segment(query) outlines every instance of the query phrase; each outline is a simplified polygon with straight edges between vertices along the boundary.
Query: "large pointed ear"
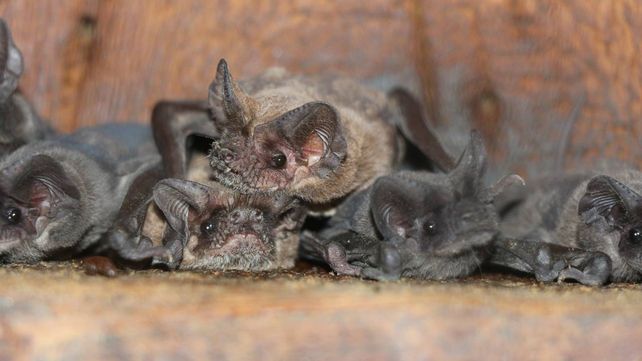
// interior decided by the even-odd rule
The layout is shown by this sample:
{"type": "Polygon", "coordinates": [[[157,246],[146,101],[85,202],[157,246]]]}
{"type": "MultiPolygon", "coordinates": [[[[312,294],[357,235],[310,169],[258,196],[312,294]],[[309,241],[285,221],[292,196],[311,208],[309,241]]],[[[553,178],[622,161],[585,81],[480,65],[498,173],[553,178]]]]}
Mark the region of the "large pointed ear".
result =
{"type": "Polygon", "coordinates": [[[9,29],[5,21],[0,19],[0,96],[0,101],[6,101],[17,88],[18,81],[23,71],[23,59],[21,53],[14,43],[9,29]]]}
{"type": "Polygon", "coordinates": [[[171,228],[181,234],[187,234],[189,228],[188,223],[190,219],[190,214],[193,217],[206,212],[209,208],[218,204],[223,205],[226,200],[223,198],[222,194],[209,187],[199,183],[185,180],[169,178],[160,181],[154,186],[153,197],[155,204],[162,210],[171,228]]]}
{"type": "Polygon", "coordinates": [[[585,222],[590,222],[594,216],[600,216],[613,226],[618,226],[627,222],[635,211],[642,206],[642,197],[626,185],[613,178],[604,175],[600,175],[591,179],[587,185],[586,192],[580,200],[578,207],[578,213],[585,222]]]}
{"type": "Polygon", "coordinates": [[[469,142],[458,161],[456,166],[448,175],[455,189],[463,195],[477,194],[481,190],[482,178],[486,169],[486,152],[484,147],[482,138],[477,131],[473,130],[471,132],[469,142]]]}
{"type": "Polygon", "coordinates": [[[310,102],[288,112],[271,122],[293,147],[297,152],[298,160],[312,169],[322,178],[327,176],[339,167],[346,157],[347,151],[347,144],[343,132],[338,113],[331,105],[321,102],[310,102]]]}
{"type": "Polygon", "coordinates": [[[209,87],[209,103],[216,125],[224,130],[241,130],[248,122],[248,115],[243,102],[247,97],[233,79],[232,75],[224,58],[218,62],[216,77],[209,87]]]}
{"type": "Polygon", "coordinates": [[[377,228],[385,240],[389,240],[405,238],[410,228],[413,226],[414,220],[421,216],[421,203],[424,197],[420,188],[402,180],[389,177],[381,177],[374,183],[371,195],[371,210],[373,219],[377,228]]]}
{"type": "Polygon", "coordinates": [[[14,172],[13,174],[2,174],[9,177],[9,179],[16,179],[12,183],[11,189],[14,196],[19,199],[29,202],[34,205],[39,205],[45,202],[61,202],[69,200],[74,201],[81,200],[80,192],[77,186],[70,178],[60,163],[52,157],[45,155],[37,155],[26,161],[21,161],[19,166],[8,168],[14,172]]]}
{"type": "Polygon", "coordinates": [[[501,197],[504,193],[511,194],[516,194],[522,191],[526,185],[524,179],[520,176],[516,174],[510,174],[502,178],[490,187],[485,188],[480,191],[479,196],[479,200],[485,203],[493,203],[497,197],[501,197]]]}

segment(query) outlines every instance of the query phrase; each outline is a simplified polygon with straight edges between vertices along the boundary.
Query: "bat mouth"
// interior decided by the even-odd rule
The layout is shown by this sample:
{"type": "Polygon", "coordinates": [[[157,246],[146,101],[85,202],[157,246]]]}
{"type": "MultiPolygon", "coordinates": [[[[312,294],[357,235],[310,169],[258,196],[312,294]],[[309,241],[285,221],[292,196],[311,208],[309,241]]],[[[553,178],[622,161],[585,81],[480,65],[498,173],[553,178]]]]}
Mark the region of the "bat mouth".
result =
{"type": "Polygon", "coordinates": [[[279,190],[279,185],[267,186],[259,186],[258,183],[259,174],[255,174],[251,177],[245,177],[236,169],[230,166],[229,162],[223,159],[223,156],[219,156],[215,150],[213,147],[209,155],[209,160],[210,166],[213,170],[213,175],[221,184],[238,192],[244,194],[267,193],[271,193],[279,190]]]}
{"type": "Polygon", "coordinates": [[[458,235],[455,239],[450,242],[445,243],[436,248],[433,252],[434,255],[441,257],[447,257],[459,254],[490,244],[495,237],[497,232],[493,229],[485,230],[479,230],[466,232],[458,235]]]}
{"type": "Polygon", "coordinates": [[[273,253],[273,249],[267,237],[263,236],[256,232],[239,232],[212,240],[207,244],[200,244],[195,248],[195,252],[203,255],[206,254],[209,256],[220,256],[233,257],[236,255],[241,255],[250,253],[264,257],[268,257],[273,253]]]}

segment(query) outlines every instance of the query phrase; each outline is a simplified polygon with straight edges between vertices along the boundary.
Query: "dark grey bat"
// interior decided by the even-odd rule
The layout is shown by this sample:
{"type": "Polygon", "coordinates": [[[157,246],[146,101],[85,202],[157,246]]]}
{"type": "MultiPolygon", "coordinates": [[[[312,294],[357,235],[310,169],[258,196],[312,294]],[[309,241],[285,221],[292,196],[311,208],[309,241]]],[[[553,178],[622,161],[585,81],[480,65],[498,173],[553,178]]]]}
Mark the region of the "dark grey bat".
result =
{"type": "Polygon", "coordinates": [[[102,236],[111,225],[131,182],[146,168],[159,162],[148,127],[132,125],[108,125],[80,130],[74,134],[28,144],[16,150],[0,162],[0,259],[4,262],[36,262],[40,260],[69,258],[97,246],[102,236]]]}
{"type": "Polygon", "coordinates": [[[23,71],[23,61],[21,53],[14,43],[9,29],[4,20],[0,19],[0,159],[21,146],[28,143],[53,135],[53,131],[37,114],[25,97],[17,89],[19,79],[23,71]]]}
{"type": "Polygon", "coordinates": [[[639,281],[642,277],[642,180],[642,173],[632,170],[620,170],[604,175],[578,174],[551,178],[533,182],[527,190],[508,211],[502,222],[502,229],[505,239],[498,243],[498,250],[492,262],[534,274],[540,281],[547,281],[572,279],[587,285],[600,285],[610,281],[639,281]]]}
{"type": "Polygon", "coordinates": [[[369,190],[352,195],[339,208],[336,214],[330,221],[329,227],[317,236],[305,231],[302,240],[302,253],[304,257],[324,260],[338,273],[377,279],[397,279],[401,277],[417,277],[435,279],[444,279],[467,275],[479,267],[488,255],[491,243],[498,233],[497,214],[492,200],[509,184],[523,182],[517,175],[508,176],[492,187],[484,187],[481,179],[486,169],[485,152],[480,137],[473,131],[470,141],[455,168],[447,174],[405,171],[379,178],[369,190]]]}

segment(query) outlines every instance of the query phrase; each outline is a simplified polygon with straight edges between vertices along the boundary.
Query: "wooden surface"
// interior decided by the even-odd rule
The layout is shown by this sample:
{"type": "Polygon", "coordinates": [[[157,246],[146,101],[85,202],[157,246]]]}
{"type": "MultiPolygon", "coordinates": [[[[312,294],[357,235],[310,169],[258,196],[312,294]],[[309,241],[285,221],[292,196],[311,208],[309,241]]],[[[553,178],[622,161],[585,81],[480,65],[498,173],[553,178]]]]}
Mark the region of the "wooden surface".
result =
{"type": "MultiPolygon", "coordinates": [[[[295,73],[326,73],[357,77],[383,89],[399,82],[418,91],[425,100],[430,119],[453,152],[462,147],[472,126],[482,131],[496,167],[531,174],[543,170],[596,164],[600,158],[624,160],[642,166],[642,59],[639,42],[642,37],[642,3],[637,0],[463,0],[283,1],[109,0],[0,0],[0,14],[6,19],[25,58],[26,71],[20,85],[43,115],[63,131],[112,120],[148,121],[152,105],[160,99],[204,98],[219,57],[227,58],[237,79],[252,76],[271,66],[282,66],[295,73]]],[[[0,276],[0,359],[146,359],[407,360],[441,358],[466,359],[639,359],[642,355],[642,295],[640,285],[591,289],[575,285],[538,286],[523,280],[472,279],[461,283],[405,282],[386,284],[312,274],[287,273],[261,276],[147,272],[111,280],[87,276],[63,264],[45,269],[2,268],[0,276]]]]}
{"type": "Polygon", "coordinates": [[[16,267],[0,269],[0,359],[129,360],[157,359],[162,360],[410,360],[443,359],[463,360],[506,359],[535,360],[634,360],[642,357],[642,295],[640,285],[613,286],[598,289],[569,284],[542,286],[521,278],[475,277],[457,282],[428,282],[410,281],[379,283],[335,276],[313,271],[255,275],[146,272],[124,275],[114,279],[88,276],[68,265],[55,264],[36,269],[16,267]]]}
{"type": "Polygon", "coordinates": [[[152,105],[161,98],[204,98],[218,58],[227,58],[237,78],[253,76],[271,66],[282,66],[296,73],[332,73],[361,78],[384,88],[400,82],[423,93],[432,122],[445,137],[452,152],[459,152],[471,126],[481,129],[496,166],[529,174],[539,170],[595,164],[595,158],[619,159],[642,166],[642,93],[642,60],[639,43],[642,33],[642,4],[637,0],[566,0],[465,0],[451,1],[393,0],[320,2],[312,0],[284,1],[219,0],[213,1],[182,0],[146,1],[112,0],[0,0],[0,12],[8,21],[26,58],[26,73],[21,85],[42,113],[64,130],[111,120],[148,120],[152,105]]]}

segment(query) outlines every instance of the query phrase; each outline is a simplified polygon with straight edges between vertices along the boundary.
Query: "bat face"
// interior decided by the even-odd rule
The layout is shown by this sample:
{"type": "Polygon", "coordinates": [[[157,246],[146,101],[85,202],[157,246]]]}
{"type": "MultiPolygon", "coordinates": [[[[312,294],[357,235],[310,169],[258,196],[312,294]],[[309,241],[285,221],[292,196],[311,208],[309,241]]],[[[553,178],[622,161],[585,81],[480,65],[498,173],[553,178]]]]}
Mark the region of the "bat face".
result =
{"type": "MultiPolygon", "coordinates": [[[[385,262],[398,262],[402,274],[432,278],[447,278],[468,274],[482,262],[486,249],[498,233],[498,216],[492,201],[496,194],[507,185],[505,181],[494,187],[486,188],[481,185],[481,178],[485,169],[485,155],[481,141],[474,132],[471,141],[454,170],[446,175],[434,175],[433,180],[410,179],[398,176],[382,177],[374,183],[371,199],[371,213],[377,229],[383,237],[383,241],[394,245],[398,251],[400,262],[393,257],[379,257],[383,269],[394,269],[392,265],[385,262]]],[[[520,177],[513,176],[513,180],[521,181],[520,177]]]]}
{"type": "Polygon", "coordinates": [[[14,167],[20,169],[4,169],[2,175],[2,187],[7,190],[0,193],[0,258],[18,261],[32,261],[43,255],[47,255],[66,245],[52,241],[54,229],[62,219],[72,214],[78,203],[80,196],[77,189],[65,174],[61,167],[50,157],[42,155],[38,155],[14,167]]]}
{"type": "Polygon", "coordinates": [[[638,273],[642,273],[642,196],[625,184],[613,178],[603,175],[592,178],[588,184],[586,192],[580,200],[578,210],[581,218],[595,242],[604,242],[608,240],[614,244],[621,259],[630,267],[638,273]]]}
{"type": "MultiPolygon", "coordinates": [[[[155,198],[166,216],[176,204],[190,204],[190,209],[187,218],[187,225],[182,232],[189,234],[184,252],[181,268],[192,269],[209,269],[257,271],[278,268],[288,263],[293,263],[297,236],[305,213],[297,201],[283,196],[242,195],[220,187],[216,189],[193,182],[173,179],[168,179],[160,182],[155,191],[155,198]],[[176,199],[168,202],[163,200],[163,193],[167,194],[176,189],[180,189],[181,195],[176,199]]],[[[171,215],[167,218],[172,223],[171,215]]]]}
{"type": "Polygon", "coordinates": [[[302,186],[316,178],[324,178],[339,167],[345,158],[346,146],[337,111],[331,106],[322,102],[310,102],[279,115],[266,118],[257,115],[257,111],[262,105],[242,92],[241,88],[233,81],[224,59],[218,65],[216,78],[210,87],[210,103],[217,128],[221,131],[221,138],[213,144],[210,156],[210,162],[216,177],[221,183],[236,190],[244,192],[291,190],[302,186]]]}

